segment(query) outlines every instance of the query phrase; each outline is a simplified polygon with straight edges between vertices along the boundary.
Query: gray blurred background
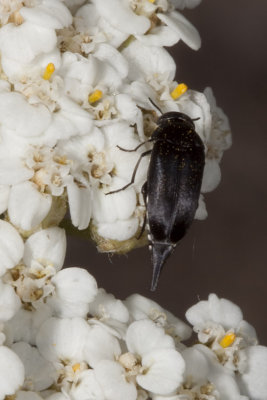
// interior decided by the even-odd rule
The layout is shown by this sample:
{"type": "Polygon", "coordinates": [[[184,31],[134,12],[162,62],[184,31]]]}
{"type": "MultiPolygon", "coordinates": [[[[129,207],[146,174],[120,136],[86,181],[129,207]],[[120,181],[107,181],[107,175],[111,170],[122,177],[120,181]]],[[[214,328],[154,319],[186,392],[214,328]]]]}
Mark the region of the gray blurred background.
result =
{"type": "Polygon", "coordinates": [[[245,1],[241,0],[230,1],[204,0],[201,5],[193,10],[185,10],[184,14],[198,29],[202,38],[202,48],[196,53],[180,42],[175,48],[170,50],[177,62],[177,80],[186,83],[190,88],[201,91],[207,86],[212,86],[218,104],[229,117],[233,135],[233,147],[224,154],[222,165],[222,180],[218,188],[205,196],[209,217],[204,221],[195,221],[189,232],[178,246],[163,270],[157,291],[153,294],[149,290],[151,275],[150,254],[147,247],[133,251],[126,256],[112,256],[98,253],[93,245],[81,239],[70,237],[65,265],[86,267],[97,279],[98,285],[122,299],[135,292],[151,298],[183,319],[186,309],[200,299],[206,299],[210,292],[231,300],[242,308],[245,319],[255,326],[261,343],[267,345],[267,292],[266,177],[266,148],[267,46],[267,2],[262,0],[245,1]]]}

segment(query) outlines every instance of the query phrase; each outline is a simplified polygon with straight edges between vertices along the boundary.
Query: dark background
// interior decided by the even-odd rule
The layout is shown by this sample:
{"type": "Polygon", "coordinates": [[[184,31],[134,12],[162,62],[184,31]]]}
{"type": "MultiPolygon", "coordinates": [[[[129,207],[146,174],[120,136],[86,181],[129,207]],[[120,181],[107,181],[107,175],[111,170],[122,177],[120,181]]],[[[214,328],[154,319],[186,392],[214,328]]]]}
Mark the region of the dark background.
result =
{"type": "Polygon", "coordinates": [[[66,265],[87,267],[97,280],[98,285],[122,299],[135,292],[151,298],[183,319],[186,309],[201,299],[206,299],[209,292],[230,299],[242,308],[245,319],[255,326],[261,343],[267,345],[267,290],[266,191],[266,148],[267,45],[267,3],[262,0],[245,1],[237,0],[229,2],[216,0],[204,0],[201,5],[193,10],[185,10],[184,14],[198,29],[202,38],[202,48],[197,52],[192,51],[181,42],[170,50],[177,63],[177,80],[184,82],[193,89],[201,91],[207,86],[212,86],[218,104],[229,117],[233,135],[233,147],[225,153],[222,163],[222,180],[218,188],[205,196],[209,217],[204,221],[195,221],[190,231],[178,246],[165,267],[157,290],[154,294],[149,291],[151,276],[150,254],[147,247],[133,251],[126,256],[112,256],[98,253],[93,245],[81,239],[70,237],[66,265]]]}

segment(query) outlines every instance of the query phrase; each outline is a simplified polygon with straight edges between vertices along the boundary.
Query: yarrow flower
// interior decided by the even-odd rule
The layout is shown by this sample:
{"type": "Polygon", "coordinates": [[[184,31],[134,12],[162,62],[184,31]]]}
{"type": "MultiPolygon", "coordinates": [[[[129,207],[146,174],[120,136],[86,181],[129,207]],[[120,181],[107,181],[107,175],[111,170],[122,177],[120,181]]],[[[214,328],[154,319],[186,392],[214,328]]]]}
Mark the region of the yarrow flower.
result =
{"type": "Polygon", "coordinates": [[[146,179],[149,160],[145,157],[140,164],[134,182],[130,187],[111,196],[105,194],[128,184],[141,152],[125,152],[120,149],[133,149],[149,139],[156,126],[158,112],[153,103],[159,106],[162,112],[180,111],[195,119],[196,130],[205,145],[205,167],[198,209],[194,218],[202,219],[207,216],[203,194],[214,189],[220,181],[220,161],[224,151],[232,144],[228,119],[217,105],[210,88],[200,93],[175,80],[176,64],[163,46],[171,46],[181,40],[195,51],[201,44],[198,32],[180,11],[187,7],[192,8],[199,4],[198,0],[2,0],[0,4],[0,112],[1,118],[0,137],[0,399],[35,400],[125,400],[197,400],[266,400],[267,348],[258,344],[254,328],[245,321],[238,306],[213,294],[188,310],[186,316],[198,336],[198,344],[189,347],[185,342],[193,333],[189,326],[153,301],[135,293],[122,301],[98,287],[94,278],[84,269],[76,267],[62,269],[66,251],[66,232],[60,225],[68,209],[73,227],[85,231],[96,243],[99,251],[123,253],[147,242],[145,236],[137,240],[146,215],[141,189],[146,179]]]}
{"type": "Polygon", "coordinates": [[[144,244],[146,240],[145,235],[139,242],[136,238],[142,227],[145,211],[141,190],[144,183],[149,160],[145,157],[138,168],[134,184],[125,190],[110,196],[104,194],[128,183],[140,154],[139,151],[128,153],[117,148],[135,148],[150,136],[155,127],[157,112],[149,99],[153,100],[164,111],[181,111],[196,119],[196,130],[205,144],[206,162],[199,205],[195,218],[203,219],[207,216],[203,194],[215,188],[220,180],[219,162],[223,152],[231,143],[230,129],[226,117],[216,105],[211,89],[198,93],[175,80],[175,62],[163,46],[170,46],[182,40],[195,51],[200,47],[200,38],[196,28],[179,12],[186,6],[192,8],[200,1],[179,2],[163,0],[152,1],[118,0],[77,1],[41,0],[5,0],[1,5],[0,51],[1,56],[0,96],[1,132],[0,160],[1,210],[5,217],[25,238],[41,229],[60,224],[69,206],[72,224],[80,230],[88,229],[88,233],[95,241],[100,251],[110,252],[125,252],[136,246],[144,244]]]}

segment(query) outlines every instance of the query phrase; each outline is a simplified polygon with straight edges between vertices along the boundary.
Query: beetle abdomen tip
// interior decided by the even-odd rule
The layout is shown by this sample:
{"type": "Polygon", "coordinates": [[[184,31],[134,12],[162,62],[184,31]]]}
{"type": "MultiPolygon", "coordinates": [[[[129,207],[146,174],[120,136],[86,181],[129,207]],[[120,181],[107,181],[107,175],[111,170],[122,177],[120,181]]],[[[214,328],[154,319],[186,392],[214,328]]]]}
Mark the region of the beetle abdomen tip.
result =
{"type": "Polygon", "coordinates": [[[169,244],[163,243],[153,243],[152,248],[152,258],[153,272],[151,286],[150,291],[155,291],[156,290],[160,274],[163,266],[166,260],[173,250],[173,246],[169,244]]]}

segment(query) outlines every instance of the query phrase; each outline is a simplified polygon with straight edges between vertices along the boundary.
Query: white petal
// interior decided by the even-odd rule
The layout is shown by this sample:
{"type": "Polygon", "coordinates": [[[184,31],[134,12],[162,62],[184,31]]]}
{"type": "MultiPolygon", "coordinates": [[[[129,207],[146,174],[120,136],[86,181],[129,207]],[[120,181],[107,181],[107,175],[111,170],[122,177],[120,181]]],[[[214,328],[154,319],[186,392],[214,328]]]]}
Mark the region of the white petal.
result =
{"type": "Polygon", "coordinates": [[[39,26],[26,21],[22,24],[17,26],[13,24],[8,24],[2,27],[0,33],[0,48],[4,57],[16,60],[22,63],[30,63],[36,55],[40,53],[51,52],[56,45],[57,38],[54,30],[39,26]]]}
{"type": "Polygon", "coordinates": [[[30,169],[26,167],[25,166],[23,161],[19,159],[9,158],[5,158],[1,155],[0,164],[0,183],[4,185],[10,185],[19,183],[29,179],[33,176],[34,172],[30,169]]]}
{"type": "Polygon", "coordinates": [[[43,26],[46,28],[50,28],[59,29],[71,24],[72,20],[72,17],[69,11],[64,4],[58,1],[52,0],[43,0],[42,3],[33,7],[22,7],[19,12],[25,20],[30,22],[38,26],[43,26]]]}
{"type": "Polygon", "coordinates": [[[121,79],[127,78],[126,77],[128,73],[128,65],[125,59],[121,54],[121,53],[114,48],[114,47],[107,44],[103,43],[97,49],[94,53],[94,56],[105,63],[106,65],[107,63],[120,75],[121,79]]]}
{"type": "Polygon", "coordinates": [[[136,400],[137,396],[136,388],[133,383],[128,383],[124,375],[125,371],[123,367],[118,363],[113,361],[107,360],[103,360],[98,363],[94,369],[97,381],[98,381],[103,391],[105,396],[105,400],[136,400]]]}
{"type": "Polygon", "coordinates": [[[50,195],[40,193],[36,188],[35,184],[31,182],[24,182],[16,185],[11,188],[9,201],[8,206],[8,211],[11,222],[16,226],[24,230],[30,230],[35,227],[39,225],[47,215],[50,209],[52,203],[52,199],[50,195]]]}
{"type": "MultiPolygon", "coordinates": [[[[4,185],[0,184],[0,214],[1,214],[6,211],[8,205],[8,201],[10,189],[10,186],[6,185],[4,185]]],[[[0,168],[1,170],[1,166],[0,168]]]]}
{"type": "Polygon", "coordinates": [[[1,123],[6,127],[14,131],[16,135],[20,136],[29,137],[39,136],[48,126],[51,120],[51,116],[50,112],[43,104],[31,105],[29,104],[24,96],[18,93],[10,92],[12,93],[6,93],[0,94],[0,105],[1,123]]]}
{"type": "Polygon", "coordinates": [[[130,352],[137,354],[142,355],[156,349],[166,348],[164,349],[174,348],[174,342],[171,336],[165,334],[165,330],[157,326],[150,320],[140,320],[132,323],[129,327],[126,334],[126,343],[128,348],[130,352]]]}
{"type": "Polygon", "coordinates": [[[66,394],[68,393],[64,394],[61,392],[56,392],[52,394],[47,397],[46,400],[70,400],[70,397],[66,394]]]}
{"type": "Polygon", "coordinates": [[[89,310],[89,304],[85,302],[77,302],[73,303],[65,301],[55,296],[47,298],[47,303],[49,306],[53,311],[53,315],[57,317],[64,318],[70,318],[79,317],[84,318],[87,314],[89,310]]]}
{"type": "MultiPolygon", "coordinates": [[[[103,190],[95,190],[93,194],[93,206],[92,215],[94,219],[98,222],[103,222],[108,223],[114,222],[118,219],[125,220],[130,218],[135,210],[136,206],[136,194],[134,189],[130,187],[118,193],[106,196],[103,190]]],[[[128,182],[117,177],[114,177],[113,182],[114,183],[110,186],[110,190],[114,190],[123,186],[128,182]]]]}
{"type": "Polygon", "coordinates": [[[207,321],[213,321],[221,324],[227,329],[233,328],[237,327],[240,322],[243,318],[242,312],[239,307],[230,301],[225,299],[220,299],[214,294],[210,294],[208,300],[209,301],[201,301],[187,310],[186,315],[187,320],[193,325],[203,324],[207,321]]]}
{"type": "Polygon", "coordinates": [[[244,338],[247,342],[247,343],[253,345],[251,344],[256,345],[258,342],[256,331],[254,327],[246,321],[244,320],[242,320],[238,326],[237,329],[238,334],[244,338]]]}
{"type": "Polygon", "coordinates": [[[212,191],[219,185],[221,178],[221,171],[217,160],[213,159],[206,158],[205,162],[205,166],[204,168],[202,184],[201,188],[201,192],[204,193],[212,191]]]}
{"type": "Polygon", "coordinates": [[[181,355],[174,349],[156,349],[142,357],[142,364],[146,371],[145,375],[138,375],[137,380],[138,384],[145,389],[154,393],[165,395],[170,394],[176,390],[183,380],[183,375],[185,367],[185,363],[181,355]]]}
{"type": "Polygon", "coordinates": [[[66,359],[76,361],[82,361],[84,358],[83,353],[83,349],[86,342],[87,335],[90,328],[84,319],[79,318],[65,319],[50,318],[43,323],[37,335],[36,340],[37,347],[43,357],[49,361],[55,362],[66,359]]]}
{"type": "Polygon", "coordinates": [[[194,218],[199,220],[203,220],[207,218],[208,214],[206,207],[205,200],[204,202],[204,197],[201,193],[199,199],[198,203],[198,207],[195,214],[194,218]]]}
{"type": "Polygon", "coordinates": [[[0,321],[8,321],[14,316],[21,306],[21,303],[19,298],[16,294],[14,290],[10,285],[6,284],[4,284],[0,279],[0,321]]]}
{"type": "Polygon", "coordinates": [[[144,46],[141,42],[136,40],[123,50],[122,54],[125,56],[129,63],[129,73],[128,78],[131,80],[144,80],[146,77],[159,76],[163,75],[165,79],[172,81],[174,79],[176,68],[175,62],[168,52],[163,48],[155,46],[144,46]]]}
{"type": "Polygon", "coordinates": [[[179,33],[167,26],[158,26],[150,30],[148,34],[144,35],[137,35],[136,38],[140,41],[146,45],[151,46],[156,46],[160,47],[165,46],[172,46],[178,42],[180,38],[180,37],[179,33]]]}
{"type": "Polygon", "coordinates": [[[109,0],[107,3],[106,0],[94,0],[94,3],[100,15],[104,17],[112,25],[123,32],[131,34],[142,34],[146,32],[150,27],[150,23],[149,19],[144,16],[137,15],[132,11],[128,2],[117,0],[109,0]]]}
{"type": "Polygon", "coordinates": [[[0,219],[0,261],[1,259],[0,268],[0,275],[3,275],[7,269],[12,268],[19,263],[23,255],[24,247],[23,241],[21,237],[15,228],[9,223],[0,219]]]}
{"type": "Polygon", "coordinates": [[[43,400],[43,399],[40,395],[35,392],[29,391],[18,391],[16,394],[16,400],[43,400]]]}
{"type": "Polygon", "coordinates": [[[95,279],[86,269],[71,267],[73,268],[67,268],[60,271],[52,278],[52,283],[55,285],[56,289],[57,296],[61,298],[65,301],[74,302],[83,302],[90,303],[95,297],[97,293],[97,284],[95,279]]]}
{"type": "Polygon", "coordinates": [[[239,388],[237,384],[236,377],[233,371],[229,370],[219,363],[218,359],[212,350],[211,350],[206,346],[200,344],[193,347],[200,352],[205,356],[210,368],[209,369],[208,376],[206,377],[208,381],[213,383],[216,389],[219,393],[221,400],[250,400],[240,394],[239,388]]]}
{"type": "Polygon", "coordinates": [[[34,260],[39,261],[45,265],[52,265],[56,270],[60,270],[62,267],[64,262],[66,250],[66,237],[65,232],[62,228],[55,227],[44,229],[30,236],[25,243],[25,250],[23,258],[24,262],[29,268],[34,260]]]}
{"type": "Polygon", "coordinates": [[[89,310],[89,304],[94,298],[97,292],[97,285],[95,280],[86,270],[79,268],[73,268],[65,268],[59,272],[53,277],[51,281],[55,286],[55,293],[48,299],[48,303],[55,311],[56,315],[64,318],[79,317],[86,317],[89,310]]]}
{"type": "Polygon", "coordinates": [[[157,13],[157,17],[168,26],[175,31],[186,44],[190,47],[195,50],[199,49],[201,45],[201,40],[198,32],[194,26],[180,13],[176,11],[174,11],[166,14],[157,13]]]}
{"type": "Polygon", "coordinates": [[[108,223],[101,222],[97,222],[97,230],[99,235],[103,237],[108,239],[122,241],[127,240],[133,237],[135,233],[136,233],[139,226],[139,219],[136,217],[124,220],[118,220],[114,222],[108,223]]]}
{"type": "Polygon", "coordinates": [[[47,388],[52,384],[54,379],[55,371],[51,363],[50,363],[43,358],[35,347],[31,347],[28,343],[22,342],[13,344],[11,348],[18,356],[24,365],[25,371],[25,379],[24,388],[30,390],[34,390],[39,391],[43,390],[47,388]]]}
{"type": "Polygon", "coordinates": [[[171,3],[173,3],[175,7],[175,8],[184,9],[186,7],[191,9],[199,5],[201,1],[202,0],[171,0],[171,3]]]}
{"type": "Polygon", "coordinates": [[[246,349],[241,351],[245,353],[247,360],[248,366],[246,372],[239,376],[239,382],[242,390],[246,394],[252,399],[259,400],[266,400],[267,390],[267,382],[266,378],[267,374],[267,347],[263,346],[251,346],[246,349]]]}
{"type": "Polygon", "coordinates": [[[57,113],[58,115],[64,123],[64,130],[61,132],[56,132],[56,127],[53,127],[53,123],[47,130],[47,134],[51,135],[55,133],[57,138],[65,140],[72,136],[89,134],[93,128],[93,123],[91,115],[85,110],[69,98],[62,95],[58,100],[61,110],[57,113]]]}
{"type": "Polygon", "coordinates": [[[10,343],[22,341],[26,342],[32,345],[36,345],[36,334],[43,322],[50,318],[52,315],[52,310],[45,304],[40,304],[37,310],[28,311],[23,309],[21,309],[16,313],[14,317],[5,324],[5,332],[7,336],[7,341],[10,343]]]}
{"type": "Polygon", "coordinates": [[[99,319],[109,318],[117,320],[126,323],[129,318],[129,314],[127,309],[121,300],[116,299],[112,294],[106,293],[104,289],[100,288],[98,291],[97,295],[93,301],[90,305],[90,314],[97,317],[99,319]]]}
{"type": "Polygon", "coordinates": [[[188,381],[192,382],[192,385],[205,383],[208,378],[210,368],[209,363],[205,356],[195,347],[186,348],[182,353],[185,362],[185,379],[188,379],[188,381]]]}
{"type": "Polygon", "coordinates": [[[85,359],[92,368],[95,368],[99,361],[104,360],[109,360],[114,361],[121,353],[120,345],[117,339],[110,334],[103,328],[100,326],[92,326],[88,333],[84,351],[85,359]]]}
{"type": "MultiPolygon", "coordinates": [[[[82,371],[79,375],[79,384],[77,385],[72,385],[70,392],[71,399],[76,400],[104,400],[104,394],[102,390],[95,377],[95,372],[92,370],[84,370],[86,371],[82,371]]],[[[57,399],[52,399],[55,400],[57,399]]]]}
{"type": "Polygon", "coordinates": [[[207,100],[206,96],[202,93],[192,90],[188,90],[184,95],[179,98],[176,104],[178,105],[180,111],[188,115],[193,119],[198,118],[195,122],[195,129],[197,133],[200,137],[206,146],[210,138],[211,128],[211,112],[210,105],[207,100]]]}
{"type": "Polygon", "coordinates": [[[73,225],[80,230],[86,229],[88,226],[91,218],[92,208],[92,188],[79,188],[74,182],[67,185],[67,189],[69,205],[71,218],[73,225]]]}
{"type": "Polygon", "coordinates": [[[0,399],[3,400],[6,395],[11,395],[15,393],[23,383],[24,379],[24,368],[22,363],[18,356],[11,350],[4,346],[0,346],[0,360],[1,358],[0,367],[0,399]]]}

